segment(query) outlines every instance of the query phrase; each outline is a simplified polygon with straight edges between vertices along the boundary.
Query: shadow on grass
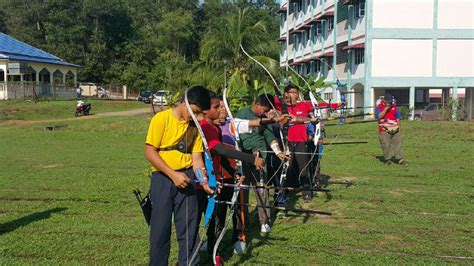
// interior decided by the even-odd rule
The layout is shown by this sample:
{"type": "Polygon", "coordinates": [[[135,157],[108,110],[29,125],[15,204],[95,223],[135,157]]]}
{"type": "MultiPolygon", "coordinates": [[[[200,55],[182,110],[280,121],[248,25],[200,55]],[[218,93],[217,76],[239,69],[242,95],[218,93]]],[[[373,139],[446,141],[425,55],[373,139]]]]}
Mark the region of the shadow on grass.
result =
{"type": "Polygon", "coordinates": [[[29,225],[31,223],[50,218],[51,217],[53,213],[58,213],[67,210],[67,208],[53,208],[55,209],[50,209],[45,211],[33,213],[23,217],[1,224],[0,225],[0,235],[2,235],[13,231],[21,227],[29,225]]]}

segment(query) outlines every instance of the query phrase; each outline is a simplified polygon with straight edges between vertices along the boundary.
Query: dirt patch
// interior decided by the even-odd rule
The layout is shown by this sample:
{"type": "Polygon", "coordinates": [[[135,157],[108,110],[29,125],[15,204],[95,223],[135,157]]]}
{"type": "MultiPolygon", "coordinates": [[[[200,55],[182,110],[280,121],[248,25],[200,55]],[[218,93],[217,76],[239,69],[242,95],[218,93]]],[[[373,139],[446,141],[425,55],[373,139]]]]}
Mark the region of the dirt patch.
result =
{"type": "Polygon", "coordinates": [[[402,196],[403,194],[399,191],[389,191],[390,194],[396,196],[402,196]]]}
{"type": "Polygon", "coordinates": [[[48,165],[40,165],[40,168],[44,169],[55,168],[63,167],[65,165],[61,164],[52,164],[48,165]]]}
{"type": "MultiPolygon", "coordinates": [[[[113,112],[99,113],[87,116],[74,117],[57,119],[30,120],[29,121],[21,120],[12,120],[0,121],[0,125],[5,126],[17,126],[34,124],[39,123],[48,123],[68,121],[75,120],[79,120],[94,119],[102,117],[125,116],[137,116],[146,114],[149,115],[153,115],[150,106],[146,108],[137,109],[125,111],[113,112]]],[[[162,109],[154,107],[156,112],[160,111],[162,109]]]]}
{"type": "Polygon", "coordinates": [[[377,244],[380,245],[391,244],[395,242],[402,242],[403,240],[403,239],[397,236],[393,235],[384,235],[384,236],[377,240],[376,241],[377,244]]]}

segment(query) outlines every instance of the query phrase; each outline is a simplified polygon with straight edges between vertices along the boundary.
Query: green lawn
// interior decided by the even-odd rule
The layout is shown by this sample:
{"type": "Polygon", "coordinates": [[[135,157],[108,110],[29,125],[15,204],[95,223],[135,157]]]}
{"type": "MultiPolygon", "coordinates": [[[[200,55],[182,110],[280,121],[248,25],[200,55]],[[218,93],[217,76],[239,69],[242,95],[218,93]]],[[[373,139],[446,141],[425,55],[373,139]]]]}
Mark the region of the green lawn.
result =
{"type": "MultiPolygon", "coordinates": [[[[322,169],[331,192],[319,194],[312,203],[304,204],[298,195],[294,197],[295,206],[334,212],[332,217],[292,217],[276,220],[271,235],[262,238],[256,230],[251,233],[252,242],[247,254],[242,256],[231,255],[229,237],[224,240],[226,261],[230,264],[359,264],[443,264],[447,263],[472,264],[474,259],[474,215],[473,192],[474,126],[468,123],[453,123],[403,122],[404,148],[408,166],[391,165],[386,167],[377,157],[381,155],[374,123],[327,127],[327,134],[341,136],[335,139],[328,137],[322,169]],[[368,144],[346,145],[328,144],[343,141],[368,141],[368,144]]],[[[135,187],[148,189],[148,180],[143,173],[147,166],[143,153],[143,144],[150,117],[104,117],[92,120],[70,120],[61,122],[62,127],[54,131],[42,131],[46,124],[0,126],[0,181],[0,264],[147,264],[148,231],[132,192],[135,187]]],[[[177,259],[177,243],[173,240],[170,264],[177,259]]],[[[210,263],[207,257],[203,256],[204,262],[210,263]]],[[[39,118],[30,114],[29,119],[39,118]]],[[[1,102],[0,109],[7,108],[1,102]]]]}

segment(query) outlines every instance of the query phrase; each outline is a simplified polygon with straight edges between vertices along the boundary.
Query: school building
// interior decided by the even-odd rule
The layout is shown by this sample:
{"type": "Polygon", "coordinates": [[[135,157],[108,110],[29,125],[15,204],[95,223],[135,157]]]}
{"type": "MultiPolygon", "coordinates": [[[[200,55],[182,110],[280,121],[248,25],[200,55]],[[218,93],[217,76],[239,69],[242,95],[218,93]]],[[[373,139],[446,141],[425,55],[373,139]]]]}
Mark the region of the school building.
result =
{"type": "Polygon", "coordinates": [[[74,98],[76,94],[77,80],[77,71],[80,66],[66,62],[59,58],[46,52],[15,39],[10,36],[0,32],[0,100],[33,98],[42,97],[67,98],[74,98]]]}
{"type": "MultiPolygon", "coordinates": [[[[408,104],[411,109],[430,101],[430,90],[434,89],[442,92],[443,97],[460,100],[459,95],[464,94],[463,101],[467,118],[473,119],[474,81],[474,1],[470,0],[282,0],[280,4],[280,39],[281,44],[280,63],[282,67],[291,66],[303,75],[325,76],[329,82],[341,81],[345,85],[336,90],[329,88],[321,95],[326,99],[340,100],[341,94],[345,94],[349,106],[367,112],[372,112],[376,99],[388,92],[397,98],[399,104],[408,104]]],[[[410,116],[414,119],[414,111],[410,116]]]]}

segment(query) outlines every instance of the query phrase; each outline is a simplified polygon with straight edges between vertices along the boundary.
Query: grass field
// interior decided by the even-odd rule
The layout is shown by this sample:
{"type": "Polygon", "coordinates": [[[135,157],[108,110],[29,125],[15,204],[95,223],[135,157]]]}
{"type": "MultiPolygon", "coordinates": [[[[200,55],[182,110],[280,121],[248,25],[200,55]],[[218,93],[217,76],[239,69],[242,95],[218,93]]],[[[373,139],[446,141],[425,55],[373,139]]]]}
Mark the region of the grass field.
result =
{"type": "MultiPolygon", "coordinates": [[[[252,242],[246,255],[232,255],[228,238],[224,240],[226,261],[230,264],[285,264],[289,265],[342,264],[470,264],[474,262],[473,168],[474,154],[474,127],[471,123],[427,122],[403,122],[405,158],[410,162],[408,166],[391,165],[386,167],[377,157],[381,155],[374,123],[327,127],[327,134],[338,138],[328,138],[322,168],[330,192],[320,194],[310,204],[304,204],[298,195],[293,197],[296,206],[334,212],[331,217],[315,216],[293,216],[275,221],[272,232],[267,236],[260,236],[257,230],[251,233],[252,242]],[[346,145],[329,144],[344,141],[368,141],[368,144],[346,145]]],[[[0,264],[147,264],[148,230],[132,192],[135,187],[148,189],[148,180],[143,173],[147,166],[142,151],[149,115],[130,117],[102,117],[91,120],[71,120],[54,123],[60,126],[56,131],[42,131],[48,123],[0,126],[0,264]]],[[[134,103],[119,103],[108,110],[121,110],[138,107],[134,103]]],[[[60,117],[60,115],[46,113],[27,116],[28,119],[60,117]]],[[[177,259],[176,242],[172,242],[171,264],[177,259]]],[[[55,104],[73,106],[73,102],[62,103],[50,102],[45,108],[55,104]]],[[[211,262],[203,255],[204,264],[211,262]]],[[[67,108],[67,117],[73,112],[67,108]]],[[[0,105],[1,110],[7,107],[0,105]]]]}

